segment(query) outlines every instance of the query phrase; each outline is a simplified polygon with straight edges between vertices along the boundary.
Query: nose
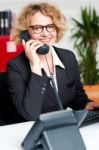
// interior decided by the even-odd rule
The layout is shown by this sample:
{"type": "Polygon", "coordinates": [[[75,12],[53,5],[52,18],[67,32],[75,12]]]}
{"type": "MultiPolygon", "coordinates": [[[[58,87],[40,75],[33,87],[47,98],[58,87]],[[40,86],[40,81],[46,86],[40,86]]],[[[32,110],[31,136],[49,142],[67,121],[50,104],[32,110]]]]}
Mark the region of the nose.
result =
{"type": "Polygon", "coordinates": [[[45,27],[44,26],[42,33],[41,34],[45,36],[49,35],[49,33],[45,27]]]}

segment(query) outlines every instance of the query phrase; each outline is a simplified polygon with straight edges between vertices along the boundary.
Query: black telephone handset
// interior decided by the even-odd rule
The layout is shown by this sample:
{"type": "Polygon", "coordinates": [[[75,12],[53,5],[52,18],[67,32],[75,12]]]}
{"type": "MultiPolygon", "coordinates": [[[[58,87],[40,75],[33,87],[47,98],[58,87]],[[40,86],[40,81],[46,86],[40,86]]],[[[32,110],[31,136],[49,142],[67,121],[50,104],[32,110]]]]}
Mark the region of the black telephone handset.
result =
{"type": "MultiPolygon", "coordinates": [[[[49,49],[49,46],[46,44],[44,44],[44,45],[40,47],[37,49],[37,53],[40,54],[44,55],[48,53],[49,49]]],[[[25,31],[22,31],[20,35],[22,40],[23,39],[24,39],[26,43],[30,38],[30,36],[27,30],[23,30],[25,31]]]]}

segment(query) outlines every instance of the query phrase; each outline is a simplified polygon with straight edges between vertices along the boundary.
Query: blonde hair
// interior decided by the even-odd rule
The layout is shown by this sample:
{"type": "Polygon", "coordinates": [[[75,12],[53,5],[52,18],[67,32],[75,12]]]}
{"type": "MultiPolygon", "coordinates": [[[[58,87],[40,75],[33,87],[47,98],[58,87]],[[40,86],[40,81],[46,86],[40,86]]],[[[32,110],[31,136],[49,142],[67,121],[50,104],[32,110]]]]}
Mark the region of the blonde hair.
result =
{"type": "Polygon", "coordinates": [[[57,38],[56,42],[58,42],[63,36],[66,30],[66,19],[65,17],[58,8],[50,4],[44,2],[41,2],[37,3],[33,3],[32,5],[32,3],[24,7],[24,8],[18,17],[15,24],[17,26],[15,27],[14,27],[12,31],[13,31],[11,36],[12,38],[12,40],[17,41],[15,42],[20,43],[21,41],[20,32],[24,30],[27,30],[29,26],[31,16],[33,16],[36,12],[40,12],[44,15],[50,17],[53,21],[57,28],[57,38]]]}

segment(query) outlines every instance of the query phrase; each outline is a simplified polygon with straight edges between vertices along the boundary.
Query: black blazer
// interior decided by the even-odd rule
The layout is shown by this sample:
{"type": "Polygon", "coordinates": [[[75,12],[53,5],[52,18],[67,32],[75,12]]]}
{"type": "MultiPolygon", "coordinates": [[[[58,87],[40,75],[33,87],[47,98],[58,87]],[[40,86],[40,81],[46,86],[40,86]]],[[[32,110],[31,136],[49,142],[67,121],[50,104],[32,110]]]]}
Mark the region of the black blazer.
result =
{"type": "MultiPolygon", "coordinates": [[[[39,115],[39,114],[54,111],[59,109],[57,104],[55,100],[56,98],[52,88],[50,84],[50,79],[44,74],[43,73],[43,77],[31,72],[30,65],[30,64],[24,52],[23,53],[14,59],[9,62],[7,66],[8,70],[8,80],[9,90],[13,101],[19,113],[27,120],[36,120],[39,115]]],[[[56,68],[56,74],[58,86],[58,93],[64,108],[65,110],[67,107],[71,107],[73,109],[83,109],[85,106],[89,101],[87,96],[86,95],[81,82],[79,73],[78,69],[78,65],[74,55],[73,52],[59,48],[54,47],[55,50],[65,67],[65,69],[62,68],[58,66],[56,68]]]]}

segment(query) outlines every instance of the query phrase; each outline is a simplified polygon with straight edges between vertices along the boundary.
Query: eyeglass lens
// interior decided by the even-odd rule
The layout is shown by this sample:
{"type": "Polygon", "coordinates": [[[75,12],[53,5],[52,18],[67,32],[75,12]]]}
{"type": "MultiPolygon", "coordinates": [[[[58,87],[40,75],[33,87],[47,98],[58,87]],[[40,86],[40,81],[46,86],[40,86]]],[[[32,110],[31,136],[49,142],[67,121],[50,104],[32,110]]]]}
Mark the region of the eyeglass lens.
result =
{"type": "Polygon", "coordinates": [[[44,29],[45,27],[48,32],[53,32],[56,28],[57,27],[53,24],[50,24],[46,26],[39,25],[31,26],[28,27],[32,28],[33,32],[39,34],[37,33],[41,33],[44,29]]]}

